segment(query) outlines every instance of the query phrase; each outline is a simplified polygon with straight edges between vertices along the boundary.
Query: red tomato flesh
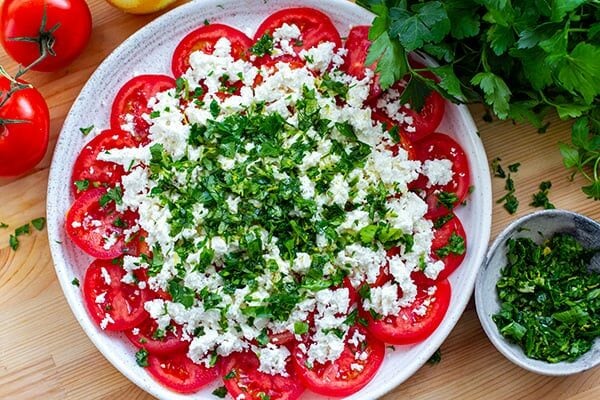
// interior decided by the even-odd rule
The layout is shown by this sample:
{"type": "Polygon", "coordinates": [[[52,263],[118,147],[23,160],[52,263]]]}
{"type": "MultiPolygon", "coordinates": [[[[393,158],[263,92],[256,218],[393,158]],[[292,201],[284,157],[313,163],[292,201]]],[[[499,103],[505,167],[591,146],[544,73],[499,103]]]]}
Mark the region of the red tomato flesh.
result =
{"type": "MultiPolygon", "coordinates": [[[[350,31],[344,46],[347,50],[347,54],[344,58],[344,63],[341,67],[341,70],[359,79],[363,79],[366,74],[366,70],[369,69],[374,72],[378,63],[369,66],[365,65],[368,52],[371,42],[368,38],[368,33],[371,26],[355,26],[350,31]]],[[[379,82],[378,74],[376,74],[373,79],[367,101],[372,101],[381,95],[382,91],[379,82]]]]}
{"type": "Polygon", "coordinates": [[[453,139],[447,135],[440,133],[435,133],[427,137],[416,144],[417,150],[417,159],[424,163],[426,160],[445,159],[452,161],[452,168],[453,174],[452,181],[447,184],[442,186],[438,185],[427,187],[428,182],[428,178],[422,175],[415,181],[410,184],[408,188],[424,190],[425,200],[429,206],[426,217],[430,219],[435,219],[451,212],[451,210],[440,202],[440,192],[456,195],[456,200],[453,204],[453,207],[460,205],[465,199],[469,192],[470,180],[469,164],[465,153],[461,146],[453,139]]]}
{"type": "Polygon", "coordinates": [[[148,357],[148,365],[147,370],[152,377],[161,384],[174,391],[181,393],[191,393],[196,392],[213,381],[218,377],[218,367],[207,368],[202,365],[196,364],[187,357],[186,354],[177,354],[169,356],[162,356],[149,354],[148,357]]]}
{"type": "Polygon", "coordinates": [[[272,14],[264,20],[258,28],[254,36],[254,41],[257,41],[265,34],[273,35],[274,31],[279,28],[285,23],[289,25],[296,25],[299,29],[302,35],[292,45],[296,53],[315,47],[324,42],[331,42],[335,43],[336,47],[341,47],[341,39],[337,30],[328,16],[320,11],[315,9],[302,7],[290,8],[280,10],[272,14]]]}
{"type": "Polygon", "coordinates": [[[158,325],[154,319],[149,318],[137,327],[138,329],[134,335],[133,330],[127,330],[125,333],[128,339],[138,348],[145,348],[151,354],[162,355],[166,355],[185,351],[187,349],[189,342],[181,340],[181,326],[176,326],[172,329],[167,329],[161,333],[165,336],[161,338],[157,337],[157,332],[158,325]]]}
{"type": "Polygon", "coordinates": [[[125,132],[120,130],[105,130],[98,135],[86,144],[79,154],[74,164],[71,181],[71,189],[75,196],[79,196],[84,190],[79,191],[74,182],[81,181],[88,181],[87,187],[90,189],[101,186],[105,186],[114,187],[125,173],[124,168],[116,163],[101,161],[97,159],[98,155],[106,151],[130,147],[135,147],[136,143],[132,136],[125,132]]]}
{"type": "Polygon", "coordinates": [[[107,260],[95,260],[88,268],[84,277],[83,294],[88,311],[93,320],[102,327],[103,321],[106,325],[103,329],[111,331],[120,331],[133,328],[141,323],[148,315],[144,308],[144,304],[149,298],[148,291],[140,289],[136,286],[120,282],[125,273],[121,266],[107,260]]]}
{"type": "Polygon", "coordinates": [[[148,100],[158,93],[176,87],[175,80],[171,77],[164,75],[140,75],[126,82],[116,95],[112,105],[111,114],[111,128],[114,130],[121,130],[123,126],[129,126],[135,139],[139,142],[146,144],[150,124],[142,117],[145,114],[150,114],[152,110],[148,105],[148,100]]]}
{"type": "Polygon", "coordinates": [[[460,220],[456,215],[452,214],[452,219],[451,219],[439,228],[435,229],[431,249],[431,255],[433,259],[444,261],[445,268],[438,274],[437,280],[444,280],[460,266],[466,254],[467,243],[466,234],[460,220]],[[462,254],[451,253],[442,258],[440,258],[435,252],[448,244],[453,235],[456,235],[464,240],[465,250],[462,254]]]}
{"type": "Polygon", "coordinates": [[[252,46],[252,40],[240,31],[227,25],[221,24],[210,24],[201,27],[185,36],[175,49],[172,60],[172,71],[174,76],[178,77],[184,74],[190,66],[189,62],[189,58],[192,53],[196,51],[201,51],[207,54],[212,54],[214,50],[215,45],[220,38],[227,38],[231,43],[232,55],[234,59],[248,59],[248,49],[252,46]]]}
{"type": "Polygon", "coordinates": [[[414,302],[409,306],[401,308],[398,314],[376,319],[368,312],[363,313],[368,322],[368,330],[378,339],[387,343],[401,345],[421,342],[431,335],[443,320],[449,305],[451,294],[451,287],[447,280],[432,282],[422,279],[415,279],[417,286],[417,296],[414,302]],[[430,287],[435,287],[435,291],[429,292],[430,287]]]}
{"type": "Polygon", "coordinates": [[[288,370],[289,376],[285,377],[281,375],[271,375],[258,371],[260,364],[258,357],[252,352],[246,352],[242,353],[234,353],[224,360],[221,370],[225,386],[228,392],[234,399],[243,394],[246,400],[262,400],[265,396],[269,396],[270,400],[293,400],[298,399],[304,390],[293,371],[288,370]],[[226,375],[229,379],[225,379],[226,375]]]}
{"type": "MultiPolygon", "coordinates": [[[[358,391],[368,384],[376,373],[383,361],[385,353],[385,345],[368,332],[364,327],[357,325],[348,330],[344,351],[337,360],[323,364],[315,363],[309,368],[307,364],[308,358],[305,352],[297,345],[293,352],[293,364],[297,375],[302,383],[310,390],[326,396],[347,396],[358,391]]],[[[303,344],[308,348],[310,341],[303,344]]]]}
{"type": "Polygon", "coordinates": [[[137,253],[137,246],[135,238],[131,239],[131,245],[125,242],[124,229],[133,226],[138,215],[132,212],[118,213],[115,209],[114,201],[108,202],[104,207],[100,206],[100,200],[108,191],[104,188],[97,188],[88,191],[75,200],[67,214],[65,225],[65,230],[70,239],[80,248],[88,254],[99,259],[112,259],[126,253],[137,253]]]}

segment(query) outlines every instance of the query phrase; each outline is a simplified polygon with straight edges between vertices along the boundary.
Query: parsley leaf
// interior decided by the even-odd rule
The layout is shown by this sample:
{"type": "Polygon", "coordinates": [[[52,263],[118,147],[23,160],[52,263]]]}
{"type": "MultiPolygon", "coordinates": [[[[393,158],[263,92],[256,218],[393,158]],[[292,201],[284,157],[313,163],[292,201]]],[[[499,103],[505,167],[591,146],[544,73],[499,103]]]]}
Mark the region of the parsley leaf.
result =
{"type": "Polygon", "coordinates": [[[211,393],[215,396],[221,398],[225,398],[227,394],[228,393],[226,388],[224,387],[226,386],[222,386],[217,388],[211,393]]]}
{"type": "Polygon", "coordinates": [[[258,39],[250,49],[251,53],[259,57],[267,55],[271,55],[273,51],[273,36],[265,33],[258,39]]]}
{"type": "Polygon", "coordinates": [[[45,228],[46,220],[44,217],[38,217],[40,218],[33,219],[31,222],[31,223],[36,230],[40,231],[45,228]]]}
{"type": "Polygon", "coordinates": [[[135,355],[136,363],[141,367],[148,367],[148,351],[143,348],[139,350],[135,353],[135,355]]]}
{"type": "Polygon", "coordinates": [[[83,128],[79,128],[80,132],[85,136],[89,135],[94,128],[94,125],[90,125],[89,127],[83,128]]]}
{"type": "Polygon", "coordinates": [[[539,186],[539,191],[533,195],[533,200],[530,204],[530,206],[537,207],[541,207],[545,209],[553,209],[556,207],[549,201],[548,196],[549,190],[552,186],[551,181],[542,181],[539,186]]]}

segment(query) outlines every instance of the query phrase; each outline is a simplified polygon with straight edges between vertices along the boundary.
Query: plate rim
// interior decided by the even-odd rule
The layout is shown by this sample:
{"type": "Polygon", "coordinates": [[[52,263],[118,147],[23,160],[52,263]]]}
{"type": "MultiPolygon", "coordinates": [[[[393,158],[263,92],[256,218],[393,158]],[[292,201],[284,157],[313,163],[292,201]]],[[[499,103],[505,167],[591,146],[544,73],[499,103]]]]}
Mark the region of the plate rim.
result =
{"type": "MultiPolygon", "coordinates": [[[[51,208],[52,199],[63,192],[66,185],[59,180],[63,168],[54,161],[66,145],[68,133],[65,128],[75,118],[72,112],[83,97],[87,96],[94,86],[94,77],[99,75],[113,60],[118,59],[122,53],[133,48],[145,35],[149,35],[166,22],[189,12],[202,14],[202,10],[220,6],[225,6],[237,0],[204,0],[190,2],[176,7],[145,25],[131,35],[113,50],[100,64],[87,81],[73,103],[65,119],[55,146],[48,181],[46,208],[48,219],[48,239],[55,272],[64,295],[75,318],[99,352],[122,374],[138,387],[156,397],[168,399],[185,399],[196,398],[200,392],[190,395],[182,395],[165,388],[155,381],[148,383],[139,378],[128,366],[121,362],[122,357],[116,352],[112,352],[102,343],[97,330],[91,323],[85,309],[81,310],[76,296],[81,297],[81,290],[74,291],[68,276],[71,270],[62,243],[58,243],[55,239],[64,237],[61,220],[51,208]]],[[[461,120],[471,130],[463,135],[471,141],[476,151],[468,155],[471,172],[471,180],[473,184],[475,172],[472,167],[478,166],[478,191],[482,191],[481,200],[482,215],[479,223],[483,236],[478,238],[484,245],[472,250],[473,265],[465,283],[469,293],[456,298],[456,303],[433,334],[424,342],[425,346],[418,355],[409,372],[397,374],[398,379],[393,379],[374,387],[370,384],[349,398],[356,399],[378,398],[389,392],[411,377],[429,358],[447,338],[464,312],[473,291],[477,274],[485,257],[491,231],[492,207],[491,181],[486,153],[480,138],[476,134],[477,128],[466,105],[455,105],[461,120]]],[[[314,0],[301,4],[323,9],[328,6],[337,6],[351,8],[371,16],[374,15],[349,0],[327,0],[326,2],[314,0]]],[[[263,0],[254,0],[261,3],[265,2],[274,6],[271,13],[278,9],[290,7],[285,1],[263,0]]],[[[106,331],[100,331],[100,335],[107,335],[106,331]]]]}

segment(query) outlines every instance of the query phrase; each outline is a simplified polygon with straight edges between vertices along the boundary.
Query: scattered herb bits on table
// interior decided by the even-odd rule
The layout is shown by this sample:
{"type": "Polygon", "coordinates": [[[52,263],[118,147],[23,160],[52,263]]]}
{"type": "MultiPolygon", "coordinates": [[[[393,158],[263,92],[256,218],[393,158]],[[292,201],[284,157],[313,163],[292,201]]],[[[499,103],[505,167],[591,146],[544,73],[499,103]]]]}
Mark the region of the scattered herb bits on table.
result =
{"type": "Polygon", "coordinates": [[[502,335],[520,346],[528,357],[553,363],[564,361],[573,361],[592,348],[595,339],[600,335],[600,274],[588,270],[590,260],[598,250],[586,250],[574,237],[568,234],[557,234],[539,245],[529,238],[510,239],[507,243],[507,264],[502,271],[501,277],[497,283],[497,292],[501,302],[501,310],[492,317],[502,335]]]}
{"type": "Polygon", "coordinates": [[[74,199],[64,226],[73,243],[97,259],[88,267],[81,285],[89,314],[102,330],[122,331],[138,350],[131,355],[160,383],[177,392],[192,393],[219,378],[224,384],[214,394],[239,399],[296,399],[306,389],[325,395],[347,396],[361,389],[378,373],[387,344],[412,344],[426,339],[442,321],[450,301],[451,286],[446,278],[461,264],[467,250],[465,230],[452,210],[466,199],[470,182],[467,157],[459,144],[446,134],[435,132],[444,114],[444,103],[431,95],[420,112],[400,100],[405,81],[382,92],[372,66],[364,66],[368,46],[367,27],[353,27],[345,45],[328,17],[315,9],[300,8],[277,11],[262,23],[252,40],[237,29],[219,24],[203,25],[183,39],[173,55],[173,78],[159,75],[140,75],[124,85],[114,101],[109,128],[92,138],[75,160],[71,188],[74,199]]]}

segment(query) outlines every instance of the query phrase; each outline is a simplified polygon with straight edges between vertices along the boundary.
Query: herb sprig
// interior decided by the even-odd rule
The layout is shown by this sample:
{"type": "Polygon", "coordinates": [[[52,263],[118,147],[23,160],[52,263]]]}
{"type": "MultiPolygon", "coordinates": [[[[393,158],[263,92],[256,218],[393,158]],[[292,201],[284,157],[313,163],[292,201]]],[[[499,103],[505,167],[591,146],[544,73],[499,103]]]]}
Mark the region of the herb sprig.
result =
{"type": "Polygon", "coordinates": [[[402,99],[410,102],[417,108],[422,107],[422,95],[433,89],[456,103],[484,102],[498,118],[530,123],[543,133],[547,127],[546,118],[552,110],[562,119],[575,119],[570,144],[561,144],[560,149],[565,166],[584,176],[590,183],[581,189],[590,198],[600,201],[600,30],[598,22],[600,18],[600,3],[596,0],[552,1],[523,0],[517,1],[466,0],[358,0],[357,3],[376,13],[369,36],[373,43],[367,57],[367,64],[377,63],[380,84],[385,89],[404,76],[408,76],[409,82],[402,99]],[[416,51],[426,53],[435,59],[441,66],[424,68],[438,75],[440,81],[436,82],[420,75],[421,69],[413,68],[409,62],[409,53],[416,51]]]}

